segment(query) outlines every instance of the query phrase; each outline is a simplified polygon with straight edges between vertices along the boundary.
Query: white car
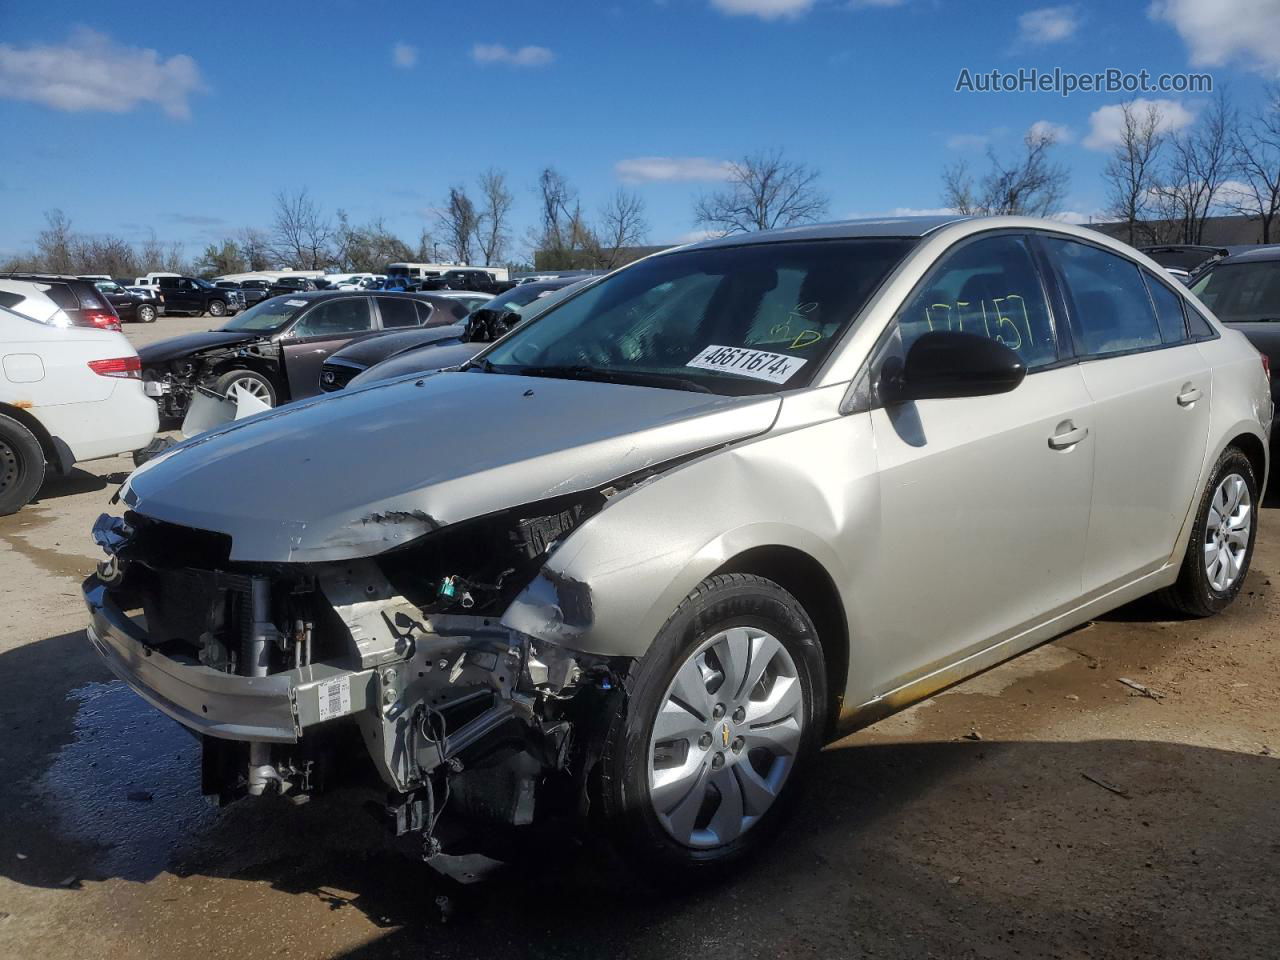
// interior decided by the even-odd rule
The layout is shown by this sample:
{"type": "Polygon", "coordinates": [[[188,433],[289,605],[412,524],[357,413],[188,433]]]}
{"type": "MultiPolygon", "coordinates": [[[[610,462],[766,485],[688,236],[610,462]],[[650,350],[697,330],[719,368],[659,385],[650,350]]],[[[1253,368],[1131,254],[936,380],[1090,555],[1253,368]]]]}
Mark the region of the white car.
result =
{"type": "Polygon", "coordinates": [[[428,291],[433,295],[461,302],[470,314],[486,304],[494,298],[493,294],[470,291],[453,291],[443,290],[441,291],[428,291]]]}
{"type": "Polygon", "coordinates": [[[0,306],[0,516],[15,512],[35,496],[48,472],[66,474],[76,463],[132,452],[151,443],[159,426],[156,404],[144,395],[138,354],[121,332],[58,323],[60,310],[46,296],[32,289],[19,306],[24,312],[0,306]]]}

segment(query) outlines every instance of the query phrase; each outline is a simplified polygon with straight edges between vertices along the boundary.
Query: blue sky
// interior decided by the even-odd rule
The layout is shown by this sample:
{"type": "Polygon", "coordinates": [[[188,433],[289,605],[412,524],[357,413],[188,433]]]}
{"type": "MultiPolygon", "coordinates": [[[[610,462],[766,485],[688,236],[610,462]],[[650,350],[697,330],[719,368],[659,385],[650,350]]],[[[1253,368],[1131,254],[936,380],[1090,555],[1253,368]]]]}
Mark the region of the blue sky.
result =
{"type": "MultiPolygon", "coordinates": [[[[1207,71],[1246,110],[1256,105],[1263,84],[1280,72],[1280,3],[1275,0],[1177,0],[1019,4],[970,0],[673,0],[433,3],[317,2],[292,6],[259,3],[173,4],[9,0],[0,11],[0,127],[9,132],[0,177],[0,255],[30,246],[48,208],[63,208],[78,230],[140,238],[149,227],[195,256],[209,240],[245,225],[266,226],[274,192],[304,186],[329,209],[344,207],[357,221],[380,215],[406,239],[415,238],[449,187],[493,165],[506,171],[516,194],[518,235],[536,214],[532,190],[539,168],[551,163],[567,175],[592,210],[623,182],[645,198],[652,242],[674,241],[690,234],[692,199],[714,184],[723,161],[774,146],[821,170],[832,218],[939,207],[941,167],[964,156],[980,166],[986,146],[1011,152],[1030,125],[1042,121],[1065,127],[1057,155],[1073,172],[1066,209],[1085,216],[1103,207],[1108,112],[1124,94],[956,93],[958,72],[1000,69],[1207,71]]],[[[1171,125],[1192,123],[1205,98],[1151,93],[1165,103],[1171,125]]]]}

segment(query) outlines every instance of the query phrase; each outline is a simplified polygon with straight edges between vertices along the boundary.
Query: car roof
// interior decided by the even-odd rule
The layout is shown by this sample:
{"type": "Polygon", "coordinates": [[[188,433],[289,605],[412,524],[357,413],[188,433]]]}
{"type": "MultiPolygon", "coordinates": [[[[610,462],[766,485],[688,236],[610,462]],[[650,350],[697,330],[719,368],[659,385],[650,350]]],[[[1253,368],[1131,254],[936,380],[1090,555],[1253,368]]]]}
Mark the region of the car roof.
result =
{"type": "Polygon", "coordinates": [[[858,219],[795,226],[744,234],[740,233],[701,241],[677,249],[684,250],[734,246],[750,244],[804,240],[883,237],[919,238],[945,226],[973,218],[957,214],[940,216],[922,216],[858,219]]]}
{"type": "Polygon", "coordinates": [[[1247,250],[1232,254],[1217,261],[1212,265],[1216,266],[1226,263],[1234,263],[1264,261],[1275,261],[1280,260],[1280,243],[1260,246],[1247,250]]]}

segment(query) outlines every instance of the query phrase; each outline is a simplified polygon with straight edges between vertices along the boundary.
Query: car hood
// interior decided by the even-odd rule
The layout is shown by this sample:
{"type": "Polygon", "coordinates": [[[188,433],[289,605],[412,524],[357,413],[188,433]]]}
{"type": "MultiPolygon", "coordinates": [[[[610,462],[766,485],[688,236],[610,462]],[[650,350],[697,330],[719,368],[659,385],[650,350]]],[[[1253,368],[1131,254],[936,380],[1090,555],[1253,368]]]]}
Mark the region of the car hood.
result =
{"type": "Polygon", "coordinates": [[[223,349],[237,345],[267,339],[268,335],[260,331],[208,331],[183,335],[164,340],[141,347],[138,352],[144,365],[165,362],[193,355],[209,349],[223,349]]]}
{"type": "Polygon", "coordinates": [[[776,396],[729,397],[635,386],[469,372],[447,372],[338,393],[273,410],[191,439],[138,469],[121,489],[124,500],[136,513],[162,521],[230,535],[232,560],[264,562],[321,562],[373,556],[444,526],[502,509],[593,488],[657,464],[768,431],[781,403],[776,396]]]}
{"type": "Polygon", "coordinates": [[[335,352],[329,359],[343,360],[356,365],[367,367],[413,348],[442,341],[457,341],[466,330],[465,324],[449,324],[381,334],[361,339],[335,352]]]}
{"type": "Polygon", "coordinates": [[[348,389],[412,375],[417,375],[463,364],[489,345],[488,343],[447,341],[442,343],[429,344],[401,352],[362,371],[353,378],[348,385],[348,389]]]}

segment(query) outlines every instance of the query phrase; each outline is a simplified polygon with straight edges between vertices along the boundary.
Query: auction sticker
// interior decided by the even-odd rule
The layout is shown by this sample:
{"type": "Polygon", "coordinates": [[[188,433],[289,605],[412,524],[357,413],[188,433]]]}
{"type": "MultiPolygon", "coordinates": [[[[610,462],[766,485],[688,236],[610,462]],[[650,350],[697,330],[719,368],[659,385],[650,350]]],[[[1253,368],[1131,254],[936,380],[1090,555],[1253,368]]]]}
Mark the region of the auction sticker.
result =
{"type": "Polygon", "coordinates": [[[307,304],[307,300],[295,299],[291,299],[286,301],[286,305],[295,307],[300,306],[304,306],[307,304]]]}
{"type": "Polygon", "coordinates": [[[318,702],[318,717],[320,721],[333,717],[342,716],[351,712],[350,676],[345,674],[334,679],[318,684],[317,688],[318,702]]]}
{"type": "Polygon", "coordinates": [[[688,362],[685,366],[739,375],[781,384],[785,382],[806,363],[805,359],[771,352],[739,347],[732,347],[712,344],[688,362]]]}

